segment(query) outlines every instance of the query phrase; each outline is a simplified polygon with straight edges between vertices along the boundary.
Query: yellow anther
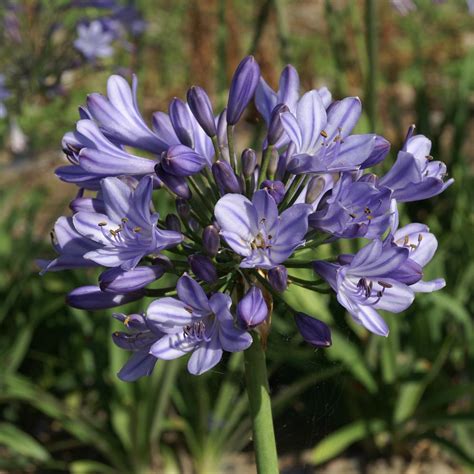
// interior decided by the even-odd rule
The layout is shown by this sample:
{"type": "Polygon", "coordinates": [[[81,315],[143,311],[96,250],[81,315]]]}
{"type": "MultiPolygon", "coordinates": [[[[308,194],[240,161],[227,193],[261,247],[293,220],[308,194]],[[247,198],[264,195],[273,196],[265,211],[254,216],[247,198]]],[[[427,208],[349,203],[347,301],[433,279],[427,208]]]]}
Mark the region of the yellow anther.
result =
{"type": "Polygon", "coordinates": [[[137,226],[133,228],[133,232],[138,233],[142,230],[141,227],[137,226]]]}
{"type": "Polygon", "coordinates": [[[324,137],[325,138],[326,138],[328,137],[328,133],[324,130],[323,129],[320,133],[320,135],[324,137]]]}
{"type": "Polygon", "coordinates": [[[126,316],[125,320],[124,321],[124,325],[127,326],[128,326],[129,323],[131,318],[129,317],[131,316],[126,316]]]}
{"type": "Polygon", "coordinates": [[[102,221],[98,223],[99,228],[100,227],[103,227],[107,225],[107,222],[102,221]]]}
{"type": "Polygon", "coordinates": [[[129,220],[129,219],[125,217],[121,219],[122,224],[123,223],[127,223],[129,220]]]}

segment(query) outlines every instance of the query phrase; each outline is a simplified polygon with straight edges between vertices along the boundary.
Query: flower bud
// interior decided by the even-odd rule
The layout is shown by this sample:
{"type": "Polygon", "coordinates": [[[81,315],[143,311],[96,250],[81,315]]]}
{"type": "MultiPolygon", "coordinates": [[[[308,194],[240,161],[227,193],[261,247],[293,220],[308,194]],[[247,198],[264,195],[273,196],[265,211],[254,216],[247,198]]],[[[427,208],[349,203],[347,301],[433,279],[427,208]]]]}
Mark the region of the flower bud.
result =
{"type": "Polygon", "coordinates": [[[197,233],[200,232],[201,228],[200,224],[199,223],[195,218],[191,216],[188,221],[188,224],[191,230],[197,233]]]}
{"type": "Polygon", "coordinates": [[[166,228],[173,231],[177,232],[181,232],[181,224],[179,219],[177,215],[175,214],[168,214],[165,219],[166,228]]]}
{"type": "Polygon", "coordinates": [[[207,254],[212,257],[216,255],[218,251],[220,245],[220,241],[219,232],[214,225],[208,225],[204,230],[202,238],[203,242],[203,246],[207,254]]]}
{"type": "Polygon", "coordinates": [[[262,323],[268,315],[268,308],[263,296],[262,292],[258,287],[253,286],[238,304],[237,309],[237,314],[240,319],[246,328],[254,327],[262,323]]]}
{"type": "Polygon", "coordinates": [[[198,86],[192,86],[187,93],[187,102],[194,116],[199,124],[208,136],[212,138],[212,137],[216,136],[217,132],[212,106],[209,98],[205,90],[198,86]]]}
{"type": "Polygon", "coordinates": [[[375,139],[375,144],[373,150],[369,156],[360,166],[361,170],[367,168],[374,166],[380,162],[386,157],[390,150],[390,143],[383,137],[377,135],[375,139]]]}
{"type": "Polygon", "coordinates": [[[179,198],[178,197],[175,201],[176,209],[178,214],[181,219],[181,220],[186,221],[189,219],[191,211],[190,206],[187,200],[179,198]]]}
{"type": "Polygon", "coordinates": [[[266,190],[275,201],[277,205],[280,204],[284,197],[285,193],[285,185],[280,181],[264,180],[259,188],[266,190]]]}
{"type": "Polygon", "coordinates": [[[297,313],[295,316],[295,321],[298,328],[305,341],[314,346],[323,348],[331,346],[332,343],[330,329],[325,323],[317,319],[302,313],[297,313]]]}
{"type": "Polygon", "coordinates": [[[156,336],[151,335],[147,332],[132,333],[132,334],[119,331],[115,331],[112,335],[112,339],[114,343],[120,348],[127,350],[134,351],[140,351],[149,348],[151,342],[156,340],[156,336]]]}
{"type": "Polygon", "coordinates": [[[191,176],[201,171],[206,166],[206,160],[203,156],[192,149],[184,145],[172,145],[164,155],[161,161],[161,164],[164,171],[173,175],[181,177],[191,176]]]}
{"type": "Polygon", "coordinates": [[[208,283],[212,283],[216,281],[218,277],[216,269],[211,260],[208,256],[195,254],[188,257],[188,261],[193,272],[198,278],[208,283]]]}
{"type": "Polygon", "coordinates": [[[273,145],[277,143],[281,137],[284,132],[284,129],[280,118],[280,114],[289,111],[288,105],[283,104],[276,105],[271,114],[269,126],[268,128],[267,139],[269,145],[273,145]]]}
{"type": "Polygon", "coordinates": [[[268,280],[273,289],[278,292],[283,292],[287,289],[288,285],[288,273],[286,267],[282,265],[278,265],[268,271],[268,280]]]}
{"type": "Polygon", "coordinates": [[[227,110],[226,116],[228,125],[235,125],[241,117],[243,112],[253,97],[260,78],[260,69],[254,57],[252,56],[248,56],[240,63],[235,72],[230,86],[227,110]]]}
{"type": "Polygon", "coordinates": [[[270,179],[274,179],[274,177],[277,171],[279,163],[280,158],[278,150],[274,147],[271,151],[270,157],[267,170],[267,175],[270,179]]]}
{"type": "Polygon", "coordinates": [[[169,109],[169,116],[173,127],[178,138],[182,144],[192,148],[194,147],[193,126],[191,116],[187,106],[182,100],[175,98],[170,102],[169,109]]]}
{"type": "Polygon", "coordinates": [[[310,181],[307,188],[305,199],[305,204],[312,204],[318,199],[325,188],[326,184],[325,179],[320,176],[314,176],[310,181]]]}
{"type": "Polygon", "coordinates": [[[113,317],[117,320],[123,323],[128,329],[141,330],[146,330],[148,329],[145,318],[142,314],[133,314],[127,315],[123,313],[113,313],[113,317]]]}
{"type": "Polygon", "coordinates": [[[163,265],[152,265],[148,266],[138,266],[132,270],[124,270],[119,267],[115,268],[111,268],[103,272],[99,277],[99,285],[101,290],[114,293],[127,293],[135,291],[145,287],[149,284],[160,278],[164,274],[166,270],[163,265]]]}
{"type": "Polygon", "coordinates": [[[189,199],[193,196],[191,192],[185,178],[180,176],[176,176],[168,173],[163,170],[161,163],[158,163],[155,167],[155,173],[157,174],[158,178],[162,180],[166,187],[167,187],[175,194],[180,197],[184,199],[189,199]]]}
{"type": "Polygon", "coordinates": [[[242,163],[242,167],[243,175],[247,178],[251,177],[254,173],[257,162],[257,157],[255,151],[250,148],[246,148],[242,153],[241,159],[242,163]]]}
{"type": "Polygon", "coordinates": [[[219,160],[212,165],[212,170],[214,178],[222,194],[229,193],[241,193],[241,187],[239,182],[231,166],[227,162],[219,160]]]}
{"type": "Polygon", "coordinates": [[[73,290],[66,296],[66,302],[69,306],[80,309],[93,310],[106,309],[122,305],[139,299],[144,296],[144,290],[123,294],[119,294],[101,291],[100,287],[96,286],[83,286],[73,290]]]}

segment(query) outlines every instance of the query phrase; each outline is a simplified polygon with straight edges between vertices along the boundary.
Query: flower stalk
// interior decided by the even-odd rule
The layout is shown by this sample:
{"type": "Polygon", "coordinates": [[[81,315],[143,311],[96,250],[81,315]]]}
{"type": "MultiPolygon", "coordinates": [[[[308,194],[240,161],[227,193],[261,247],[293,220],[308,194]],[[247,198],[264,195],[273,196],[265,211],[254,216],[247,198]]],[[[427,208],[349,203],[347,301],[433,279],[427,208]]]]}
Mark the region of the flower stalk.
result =
{"type": "Polygon", "coordinates": [[[252,423],[254,449],[258,474],[278,474],[278,460],[275,439],[271,406],[270,393],[268,383],[265,354],[259,336],[254,332],[252,345],[244,352],[246,383],[249,400],[250,412],[252,423]]]}

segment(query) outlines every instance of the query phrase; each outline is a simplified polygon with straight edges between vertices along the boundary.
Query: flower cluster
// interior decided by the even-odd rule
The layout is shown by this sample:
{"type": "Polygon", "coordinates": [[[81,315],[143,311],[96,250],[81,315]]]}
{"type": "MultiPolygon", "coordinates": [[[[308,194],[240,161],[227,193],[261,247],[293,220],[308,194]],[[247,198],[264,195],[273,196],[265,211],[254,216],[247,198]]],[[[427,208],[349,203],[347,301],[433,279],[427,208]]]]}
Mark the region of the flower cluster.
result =
{"type": "Polygon", "coordinates": [[[52,240],[58,256],[53,260],[40,262],[43,272],[82,267],[102,267],[97,285],[75,288],[66,299],[71,306],[88,310],[114,307],[146,297],[154,298],[143,314],[115,314],[129,331],[113,333],[115,344],[134,353],[118,375],[128,382],[151,372],[157,359],[170,360],[191,352],[187,369],[198,375],[216,366],[225,352],[243,351],[252,344],[251,331],[268,334],[272,307],[284,303],[286,316],[292,317],[304,340],[318,348],[331,345],[330,328],[314,317],[293,311],[280,297],[292,282],[319,292],[328,284],[355,321],[374,333],[386,336],[389,330],[378,310],[403,311],[412,303],[416,292],[429,292],[442,288],[445,280],[423,281],[423,268],[433,257],[438,242],[425,225],[413,223],[399,229],[397,203],[429,198],[443,192],[454,180],[446,180],[446,166],[430,157],[430,141],[411,128],[391,170],[380,177],[366,170],[385,160],[391,144],[380,135],[352,133],[361,115],[361,102],[356,96],[335,101],[326,87],[300,94],[299,76],[291,65],[282,70],[278,91],[273,91],[261,76],[259,67],[253,56],[242,60],[232,79],[226,108],[217,114],[206,92],[197,85],[188,90],[186,101],[174,97],[167,112],[154,112],[151,128],[142,117],[137,102],[137,78],[131,84],[116,74],[108,80],[107,95],[89,94],[75,130],[64,135],[62,147],[70,163],[57,169],[57,177],[80,188],[71,204],[72,216],[57,219],[52,240]],[[236,126],[252,100],[266,125],[260,153],[250,148],[237,151],[236,126]],[[354,255],[341,255],[329,260],[318,260],[318,247],[342,239],[363,238],[368,243],[354,255]],[[306,281],[293,274],[298,267],[313,268],[320,278],[306,281]],[[174,201],[176,212],[160,216],[154,204],[164,204],[174,201]]]}

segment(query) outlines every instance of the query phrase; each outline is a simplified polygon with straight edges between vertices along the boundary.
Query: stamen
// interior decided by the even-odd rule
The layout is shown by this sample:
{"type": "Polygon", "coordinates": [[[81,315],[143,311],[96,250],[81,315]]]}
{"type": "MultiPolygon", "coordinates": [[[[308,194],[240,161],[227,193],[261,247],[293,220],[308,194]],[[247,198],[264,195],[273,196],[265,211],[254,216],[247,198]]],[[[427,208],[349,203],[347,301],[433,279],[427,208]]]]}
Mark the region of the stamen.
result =
{"type": "Polygon", "coordinates": [[[392,288],[393,286],[393,285],[383,281],[378,281],[377,283],[383,287],[384,288],[392,288]]]}
{"type": "Polygon", "coordinates": [[[103,227],[107,225],[107,222],[102,221],[98,223],[99,228],[100,227],[103,227]]]}
{"type": "Polygon", "coordinates": [[[127,223],[129,220],[129,219],[125,217],[121,219],[122,224],[123,223],[127,223]]]}
{"type": "Polygon", "coordinates": [[[142,228],[141,230],[141,227],[137,226],[133,228],[133,232],[137,233],[141,232],[142,228]]]}
{"type": "Polygon", "coordinates": [[[320,135],[324,137],[325,138],[326,138],[328,137],[328,133],[324,130],[323,129],[320,133],[320,135]]]}

